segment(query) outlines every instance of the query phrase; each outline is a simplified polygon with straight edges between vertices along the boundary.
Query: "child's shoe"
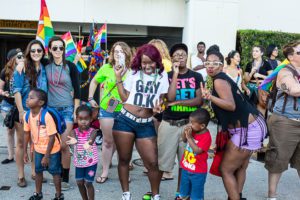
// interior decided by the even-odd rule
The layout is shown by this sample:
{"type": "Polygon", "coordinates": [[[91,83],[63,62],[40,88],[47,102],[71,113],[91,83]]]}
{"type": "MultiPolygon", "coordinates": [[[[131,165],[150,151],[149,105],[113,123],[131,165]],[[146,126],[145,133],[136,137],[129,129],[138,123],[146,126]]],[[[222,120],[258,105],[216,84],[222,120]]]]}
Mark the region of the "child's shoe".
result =
{"type": "Polygon", "coordinates": [[[37,193],[35,192],[34,191],[33,196],[30,197],[29,200],[42,200],[43,199],[43,195],[41,191],[41,193],[37,193]]]}
{"type": "Polygon", "coordinates": [[[160,200],[160,196],[161,195],[157,194],[153,196],[152,196],[151,200],[160,200]]]}
{"type": "Polygon", "coordinates": [[[55,198],[51,200],[64,200],[64,194],[62,192],[61,194],[58,198],[57,194],[55,194],[55,198]]]}
{"type": "Polygon", "coordinates": [[[131,193],[129,192],[124,192],[122,195],[122,196],[121,200],[132,200],[131,193]]]}

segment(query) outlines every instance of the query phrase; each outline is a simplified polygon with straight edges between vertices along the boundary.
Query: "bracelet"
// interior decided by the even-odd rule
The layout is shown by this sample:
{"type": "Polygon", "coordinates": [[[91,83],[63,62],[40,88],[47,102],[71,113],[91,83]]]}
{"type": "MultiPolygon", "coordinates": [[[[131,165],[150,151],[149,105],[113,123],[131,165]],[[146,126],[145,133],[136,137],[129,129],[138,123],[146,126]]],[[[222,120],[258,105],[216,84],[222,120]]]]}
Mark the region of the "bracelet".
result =
{"type": "Polygon", "coordinates": [[[118,84],[123,83],[122,79],[121,81],[116,82],[116,84],[118,84]]]}
{"type": "Polygon", "coordinates": [[[88,100],[89,103],[91,101],[95,99],[93,97],[89,97],[88,100]]]}

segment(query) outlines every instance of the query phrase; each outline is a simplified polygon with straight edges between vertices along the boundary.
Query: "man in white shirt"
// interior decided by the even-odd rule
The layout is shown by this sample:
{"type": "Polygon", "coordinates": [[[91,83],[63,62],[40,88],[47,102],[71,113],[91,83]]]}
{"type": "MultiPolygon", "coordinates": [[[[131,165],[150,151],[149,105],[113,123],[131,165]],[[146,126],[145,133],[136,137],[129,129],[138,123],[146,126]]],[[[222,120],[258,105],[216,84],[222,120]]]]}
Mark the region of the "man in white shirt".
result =
{"type": "Polygon", "coordinates": [[[193,70],[201,74],[205,82],[207,75],[206,70],[203,63],[204,63],[205,59],[205,51],[206,47],[204,41],[203,43],[202,41],[198,43],[197,46],[198,53],[192,56],[191,59],[191,66],[193,70]]]}

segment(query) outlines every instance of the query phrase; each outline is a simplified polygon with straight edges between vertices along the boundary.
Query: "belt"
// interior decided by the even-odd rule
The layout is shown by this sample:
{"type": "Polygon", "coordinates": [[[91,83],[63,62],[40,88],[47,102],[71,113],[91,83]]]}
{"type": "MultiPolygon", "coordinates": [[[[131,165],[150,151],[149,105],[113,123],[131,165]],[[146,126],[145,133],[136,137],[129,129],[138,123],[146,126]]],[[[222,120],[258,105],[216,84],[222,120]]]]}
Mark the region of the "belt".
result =
{"type": "Polygon", "coordinates": [[[167,122],[172,126],[175,126],[180,127],[189,123],[189,119],[182,119],[180,120],[163,120],[167,122]]]}
{"type": "Polygon", "coordinates": [[[127,117],[134,121],[138,123],[147,123],[152,121],[153,120],[152,117],[148,118],[143,118],[137,117],[125,109],[123,107],[120,112],[127,117]]]}
{"type": "Polygon", "coordinates": [[[288,118],[294,121],[300,122],[300,118],[288,118]]]}

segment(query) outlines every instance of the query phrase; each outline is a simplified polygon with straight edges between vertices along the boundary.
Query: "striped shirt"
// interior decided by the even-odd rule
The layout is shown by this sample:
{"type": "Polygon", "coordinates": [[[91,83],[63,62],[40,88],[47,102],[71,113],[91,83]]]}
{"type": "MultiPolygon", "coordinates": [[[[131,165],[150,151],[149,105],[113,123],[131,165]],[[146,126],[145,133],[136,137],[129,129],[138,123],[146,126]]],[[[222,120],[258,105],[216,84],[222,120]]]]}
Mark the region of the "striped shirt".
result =
{"type": "Polygon", "coordinates": [[[91,149],[87,150],[84,149],[83,145],[89,140],[91,135],[95,129],[91,128],[82,132],[77,128],[73,131],[75,131],[76,139],[77,139],[77,143],[78,144],[74,145],[74,158],[73,163],[74,161],[74,166],[77,167],[81,168],[88,167],[94,165],[98,163],[98,156],[97,147],[95,141],[92,146],[91,144],[91,149]]]}

